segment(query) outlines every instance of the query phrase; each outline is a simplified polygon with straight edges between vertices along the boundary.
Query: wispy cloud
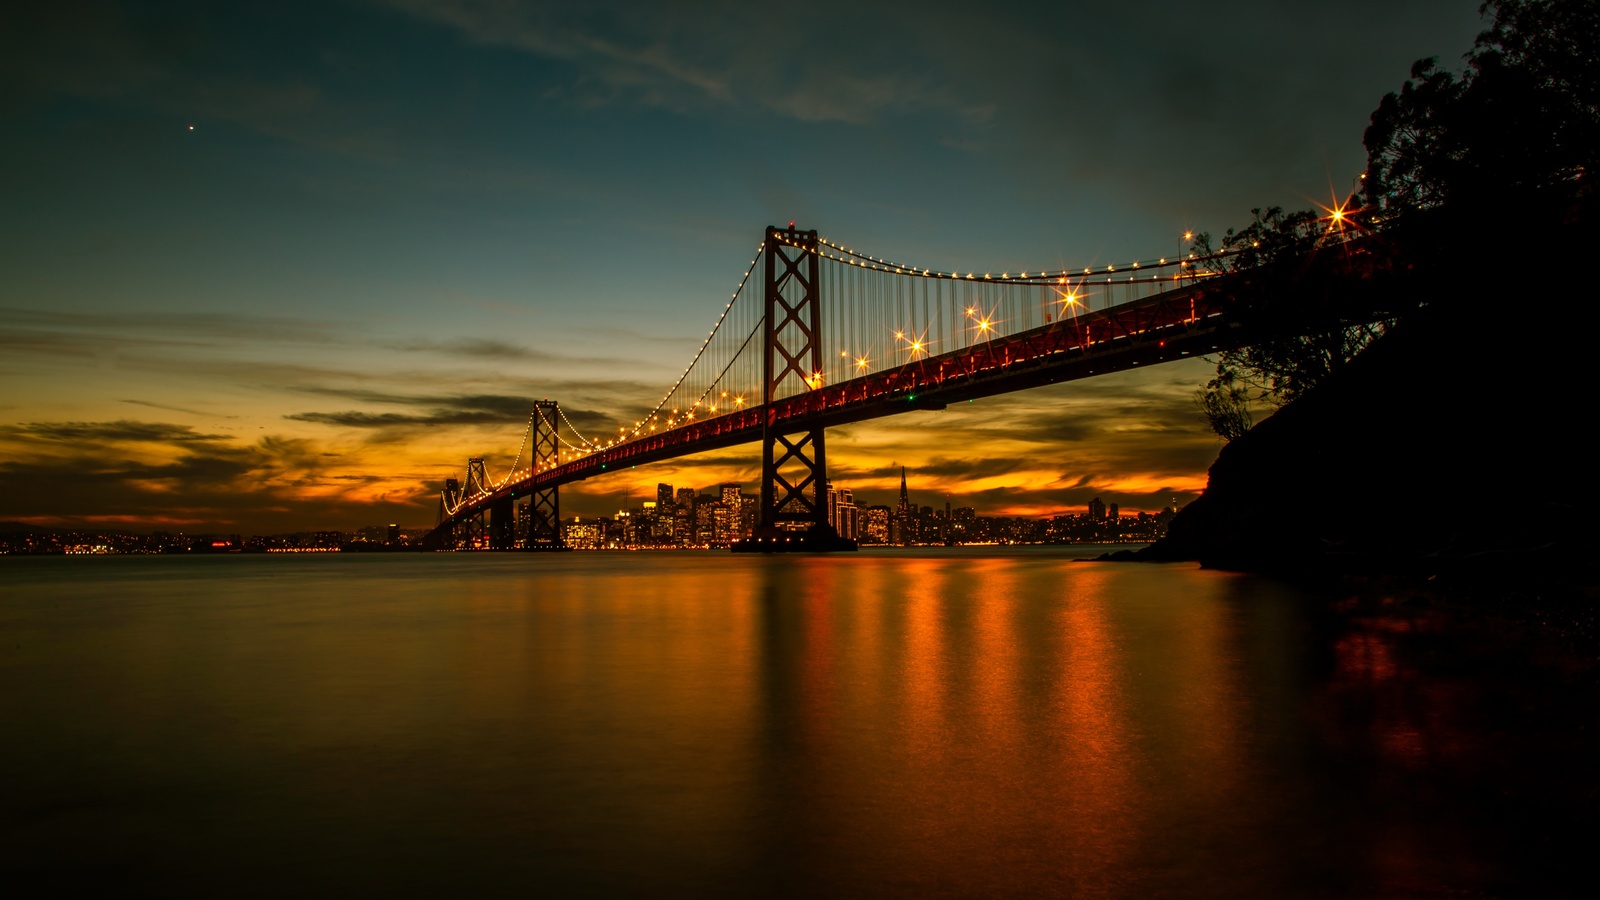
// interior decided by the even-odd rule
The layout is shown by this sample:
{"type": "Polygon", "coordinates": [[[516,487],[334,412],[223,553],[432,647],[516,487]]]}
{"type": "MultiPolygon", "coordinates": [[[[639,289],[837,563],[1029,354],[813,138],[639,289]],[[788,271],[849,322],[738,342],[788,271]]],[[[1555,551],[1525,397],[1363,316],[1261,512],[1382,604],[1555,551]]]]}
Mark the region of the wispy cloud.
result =
{"type": "Polygon", "coordinates": [[[887,114],[937,113],[979,123],[993,115],[993,104],[971,98],[952,81],[939,76],[936,61],[918,52],[916,30],[906,26],[931,13],[925,8],[848,9],[848,28],[840,27],[840,9],[812,5],[801,11],[727,2],[707,4],[690,17],[680,8],[607,1],[576,6],[556,3],[516,3],[503,0],[387,0],[391,6],[413,16],[445,25],[478,43],[509,47],[574,65],[576,76],[546,97],[586,106],[628,102],[680,111],[755,108],[810,122],[870,123],[887,114]],[[895,33],[896,43],[850,39],[852,34],[895,33]]]}
{"type": "Polygon", "coordinates": [[[364,518],[399,517],[411,522],[423,518],[432,490],[413,474],[367,470],[359,459],[348,458],[310,440],[272,435],[248,443],[228,435],[198,432],[188,426],[130,420],[100,422],[34,422],[0,428],[0,519],[50,524],[101,521],[202,524],[213,528],[240,527],[297,530],[318,522],[360,524],[364,518]]]}
{"type": "Polygon", "coordinates": [[[286,419],[313,423],[355,428],[371,428],[388,429],[421,426],[500,424],[511,422],[514,418],[504,413],[480,410],[462,409],[419,414],[347,412],[323,413],[312,412],[286,415],[286,419]]]}
{"type": "Polygon", "coordinates": [[[481,360],[507,360],[544,363],[558,363],[569,366],[583,366],[600,368],[637,365],[639,361],[621,357],[592,356],[539,350],[501,340],[477,338],[427,339],[411,339],[375,341],[374,345],[387,349],[410,353],[424,353],[450,357],[481,360]]]}
{"type": "Polygon", "coordinates": [[[133,399],[123,399],[118,401],[122,403],[141,406],[173,412],[178,412],[196,416],[217,417],[230,419],[239,417],[232,415],[226,415],[148,401],[133,399]]]}
{"type": "Polygon", "coordinates": [[[110,422],[34,422],[0,426],[0,436],[16,438],[81,443],[88,446],[103,442],[136,442],[181,444],[232,440],[226,435],[197,433],[191,426],[128,420],[119,420],[110,422]]]}

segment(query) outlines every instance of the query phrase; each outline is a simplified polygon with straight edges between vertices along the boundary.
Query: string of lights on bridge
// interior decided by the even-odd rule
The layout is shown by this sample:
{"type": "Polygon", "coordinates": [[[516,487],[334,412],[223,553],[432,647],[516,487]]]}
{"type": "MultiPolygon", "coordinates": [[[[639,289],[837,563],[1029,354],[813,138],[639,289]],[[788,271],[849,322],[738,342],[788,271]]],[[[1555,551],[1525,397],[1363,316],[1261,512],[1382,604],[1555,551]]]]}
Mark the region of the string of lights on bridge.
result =
{"type": "MultiPolygon", "coordinates": [[[[820,236],[816,242],[834,252],[819,249],[818,256],[855,267],[910,276],[1001,284],[1040,285],[1054,283],[1066,283],[1102,272],[1108,276],[1118,271],[1118,265],[1071,267],[1033,271],[1022,271],[1015,275],[1005,272],[997,276],[990,272],[986,273],[947,271],[904,264],[860,252],[820,236]]],[[[1236,256],[1238,251],[1224,251],[1203,256],[1192,253],[1171,259],[1161,257],[1154,261],[1136,260],[1123,266],[1123,272],[1178,267],[1183,270],[1196,269],[1202,263],[1212,262],[1236,256]]],[[[779,236],[778,240],[790,247],[801,248],[798,244],[779,236]]],[[[1180,272],[1171,277],[1175,279],[1187,277],[1180,272]]],[[[1185,241],[1192,240],[1192,233],[1185,233],[1185,241]]],[[[1129,280],[1135,280],[1138,276],[1130,273],[1129,280]]],[[[1162,276],[1151,276],[1154,281],[1162,276]]]]}
{"type": "MultiPolygon", "coordinates": [[[[762,242],[712,326],[683,371],[650,411],[629,426],[620,426],[616,438],[604,439],[589,437],[557,406],[560,422],[577,441],[569,440],[554,423],[544,422],[563,447],[568,460],[594,454],[660,429],[664,412],[668,429],[711,415],[747,407],[746,392],[726,387],[726,379],[766,322],[758,315],[749,329],[735,335],[739,345],[705,386],[672,405],[672,399],[685,385],[715,343],[766,252],[762,242]]],[[[1119,268],[1128,274],[1127,282],[1117,278],[1118,264],[994,273],[961,272],[914,266],[863,253],[826,237],[818,237],[815,251],[820,259],[879,274],[1014,287],[1067,286],[1056,292],[1066,308],[1080,303],[1091,277],[1103,272],[1107,282],[1152,284],[1208,275],[1200,266],[1235,254],[1229,252],[1134,261],[1119,268]],[[1138,272],[1178,267],[1179,272],[1169,278],[1158,275],[1140,279],[1138,272]]],[[[524,470],[520,462],[535,424],[531,415],[511,468],[497,483],[471,486],[477,490],[463,491],[449,512],[540,471],[534,461],[524,470]]],[[[903,328],[886,329],[909,362],[931,354],[937,344],[921,333],[903,328]]],[[[989,310],[968,306],[962,311],[978,341],[1000,336],[1002,321],[989,310]]],[[[868,373],[873,358],[865,354],[852,355],[848,349],[839,351],[854,376],[868,373]]],[[[819,371],[803,379],[807,389],[818,389],[829,379],[819,371]]],[[[808,249],[779,233],[774,240],[792,249],[808,249]]]]}
{"type": "MultiPolygon", "coordinates": [[[[875,370],[912,363],[1092,312],[1089,300],[1097,297],[1101,309],[1194,283],[1226,271],[1225,261],[1244,252],[1239,247],[1101,265],[1048,267],[999,274],[911,265],[869,254],[823,236],[796,241],[791,232],[771,231],[774,248],[763,241],[688,364],[651,410],[609,439],[586,436],[558,405],[559,420],[576,443],[538,410],[530,417],[510,469],[497,483],[469,468],[467,485],[444,508],[449,515],[494,493],[564,463],[606,451],[643,436],[744,409],[763,400],[761,353],[747,353],[765,326],[765,292],[753,292],[745,305],[739,302],[759,264],[779,247],[814,254],[817,261],[844,267],[838,270],[822,269],[814,296],[821,306],[822,330],[811,339],[825,347],[823,370],[799,372],[794,385],[787,383],[792,369],[785,370],[773,400],[870,375],[875,370]],[[561,445],[553,460],[534,460],[520,466],[537,421],[561,445]],[[717,340],[731,323],[739,326],[724,341],[717,340]]],[[[1326,236],[1347,237],[1347,203],[1325,208],[1326,236]]],[[[780,254],[780,261],[794,265],[795,254],[780,254]]],[[[1186,231],[1185,245],[1195,237],[1186,231]]]]}
{"type": "MultiPolygon", "coordinates": [[[[790,249],[815,252],[818,258],[866,273],[1006,288],[1053,289],[1063,317],[1082,309],[1095,285],[1104,288],[1173,285],[1217,274],[1219,262],[1238,255],[1239,250],[1134,260],[1129,263],[1051,268],[994,274],[911,265],[863,252],[821,235],[814,246],[803,245],[776,231],[774,241],[790,249]],[[1178,269],[1168,276],[1163,270],[1178,269]]],[[[729,386],[728,374],[741,362],[750,364],[744,353],[765,324],[764,315],[754,316],[750,327],[732,335],[738,344],[704,385],[672,403],[714,346],[767,250],[762,242],[713,325],[682,372],[650,411],[609,439],[590,438],[558,407],[559,418],[576,443],[547,421],[569,460],[605,451],[663,427],[672,428],[712,415],[736,411],[748,407],[747,393],[761,394],[757,383],[742,391],[729,386]]],[[[845,380],[870,373],[875,358],[889,352],[909,363],[932,355],[942,342],[928,337],[929,318],[925,295],[921,328],[885,327],[894,344],[881,350],[851,352],[849,348],[839,350],[840,371],[834,373],[845,380]]],[[[1005,319],[997,315],[1007,298],[989,298],[983,304],[969,304],[952,311],[961,315],[959,333],[967,334],[966,345],[1002,336],[1005,319]]],[[[537,474],[535,463],[523,470],[519,465],[534,425],[531,416],[511,469],[492,489],[473,492],[478,498],[516,480],[537,474]]],[[[820,370],[803,377],[804,388],[814,390],[835,379],[820,370]]],[[[1329,218],[1332,227],[1342,223],[1343,208],[1334,208],[1329,218]]],[[[915,306],[897,295],[893,305],[915,306]]],[[[1183,234],[1185,243],[1193,238],[1192,232],[1183,234]]],[[[838,306],[844,298],[829,298],[838,306]]],[[[935,303],[952,299],[942,295],[935,303]]],[[[462,503],[472,500],[463,492],[462,503]]],[[[942,343],[950,344],[951,333],[942,343]]]]}

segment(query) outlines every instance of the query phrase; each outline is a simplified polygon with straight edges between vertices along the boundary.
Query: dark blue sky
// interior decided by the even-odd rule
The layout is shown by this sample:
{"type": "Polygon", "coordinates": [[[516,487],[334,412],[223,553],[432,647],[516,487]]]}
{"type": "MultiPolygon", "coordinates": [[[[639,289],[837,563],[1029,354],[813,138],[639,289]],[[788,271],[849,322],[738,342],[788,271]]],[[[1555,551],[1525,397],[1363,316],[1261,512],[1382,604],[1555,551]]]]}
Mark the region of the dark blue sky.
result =
{"type": "MultiPolygon", "coordinates": [[[[877,254],[950,268],[1007,270],[1114,261],[1176,252],[1184,228],[1222,231],[1261,205],[1305,206],[1346,190],[1365,160],[1359,141],[1369,113],[1420,56],[1455,62],[1480,28],[1475,2],[1002,4],[545,4],[487,0],[370,0],[268,4],[60,2],[0,12],[0,346],[0,433],[9,479],[56,486],[13,498],[0,517],[45,521],[100,516],[271,527],[428,518],[427,488],[469,452],[514,453],[523,397],[545,396],[626,419],[679,372],[747,264],[764,225],[791,221],[877,254]],[[409,426],[350,428],[326,423],[334,412],[398,413],[409,426]],[[67,483],[88,465],[106,487],[90,495],[67,483]]],[[[1208,372],[1200,363],[1001,402],[943,428],[987,431],[1070,415],[1081,426],[994,453],[1051,463],[971,490],[973,504],[1034,510],[1079,505],[1096,492],[1138,509],[1193,495],[1216,448],[1188,397],[1208,372]]],[[[929,489],[960,491],[974,479],[916,439],[917,422],[849,429],[837,439],[839,473],[869,495],[889,490],[892,461],[927,468],[929,489]]],[[[704,487],[724,477],[751,478],[752,452],[641,474],[704,487]]],[[[610,513],[621,485],[574,492],[573,509],[610,513]]]]}

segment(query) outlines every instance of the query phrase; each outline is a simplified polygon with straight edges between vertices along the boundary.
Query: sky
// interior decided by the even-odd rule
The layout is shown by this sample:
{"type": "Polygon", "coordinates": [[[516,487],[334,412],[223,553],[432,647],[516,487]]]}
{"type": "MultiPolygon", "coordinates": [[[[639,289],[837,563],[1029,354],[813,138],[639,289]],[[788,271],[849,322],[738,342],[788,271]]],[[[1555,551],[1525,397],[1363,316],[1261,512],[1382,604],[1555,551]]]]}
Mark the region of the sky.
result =
{"type": "MultiPolygon", "coordinates": [[[[1303,208],[1344,195],[1365,163],[1360,137],[1372,110],[1422,56],[1456,67],[1482,25],[1475,0],[1187,3],[543,3],[506,0],[331,0],[248,4],[63,1],[0,10],[0,521],[37,525],[261,533],[434,523],[439,485],[481,454],[492,474],[509,466],[535,399],[550,397],[589,421],[633,421],[665,392],[715,320],[767,225],[793,222],[871,254],[961,270],[1022,270],[1175,254],[1185,230],[1220,232],[1248,221],[1251,207],[1303,208]]],[[[894,501],[905,465],[914,501],[1016,516],[1081,512],[1091,497],[1150,512],[1194,499],[1220,446],[1193,403],[1211,365],[1193,360],[829,430],[829,477],[866,503],[894,501]]],[[[731,479],[756,491],[760,445],[747,445],[562,487],[563,514],[603,515],[653,496],[657,482],[706,489],[731,479]]]]}

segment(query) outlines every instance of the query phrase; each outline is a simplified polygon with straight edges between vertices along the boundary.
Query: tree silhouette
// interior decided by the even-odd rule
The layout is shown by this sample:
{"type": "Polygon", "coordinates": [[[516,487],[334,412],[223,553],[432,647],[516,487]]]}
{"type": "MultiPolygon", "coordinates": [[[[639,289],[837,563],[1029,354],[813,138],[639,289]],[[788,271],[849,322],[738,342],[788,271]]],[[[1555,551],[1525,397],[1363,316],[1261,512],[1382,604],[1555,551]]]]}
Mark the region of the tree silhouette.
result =
{"type": "Polygon", "coordinates": [[[1196,392],[1196,402],[1211,428],[1226,441],[1232,441],[1247,432],[1253,424],[1248,391],[1238,383],[1237,371],[1219,362],[1216,376],[1201,389],[1196,392]]]}
{"type": "Polygon", "coordinates": [[[1252,223],[1240,229],[1230,229],[1215,247],[1209,234],[1197,234],[1194,239],[1201,274],[1248,274],[1248,281],[1238,284],[1233,315],[1256,330],[1261,337],[1243,348],[1221,354],[1215,376],[1196,395],[1196,403],[1213,430],[1227,441],[1238,437],[1251,426],[1250,406],[1254,401],[1280,407],[1333,376],[1392,324],[1392,319],[1351,312],[1350,298],[1340,291],[1327,289],[1328,265],[1321,265],[1308,275],[1308,267],[1329,237],[1343,237],[1335,229],[1344,226],[1318,211],[1306,210],[1288,213],[1278,207],[1252,209],[1252,223]]]}
{"type": "MultiPolygon", "coordinates": [[[[1479,11],[1491,21],[1465,56],[1465,68],[1459,76],[1430,59],[1416,61],[1400,90],[1386,95],[1373,113],[1363,138],[1369,159],[1360,184],[1366,209],[1339,209],[1340,222],[1386,226],[1412,213],[1449,209],[1448,222],[1494,221],[1502,225],[1532,224],[1551,207],[1568,217],[1582,216],[1600,160],[1600,7],[1598,0],[1488,0],[1479,11]]],[[[1262,338],[1244,349],[1221,355],[1216,376],[1195,396],[1212,429],[1230,440],[1248,426],[1251,400],[1281,406],[1333,376],[1394,324],[1393,316],[1342,317],[1339,305],[1295,264],[1313,259],[1327,233],[1327,218],[1312,210],[1287,213],[1278,207],[1252,210],[1253,222],[1239,230],[1229,229],[1215,248],[1206,233],[1194,240],[1202,274],[1249,274],[1253,283],[1234,312],[1256,326],[1262,338]]]]}
{"type": "Polygon", "coordinates": [[[1492,21],[1465,56],[1466,68],[1459,78],[1438,66],[1436,59],[1418,60],[1400,91],[1384,96],[1363,138],[1369,157],[1364,187],[1366,203],[1395,213],[1451,205],[1520,203],[1539,195],[1574,195],[1589,188],[1600,152],[1600,5],[1593,0],[1489,0],[1479,10],[1492,21]]]}

